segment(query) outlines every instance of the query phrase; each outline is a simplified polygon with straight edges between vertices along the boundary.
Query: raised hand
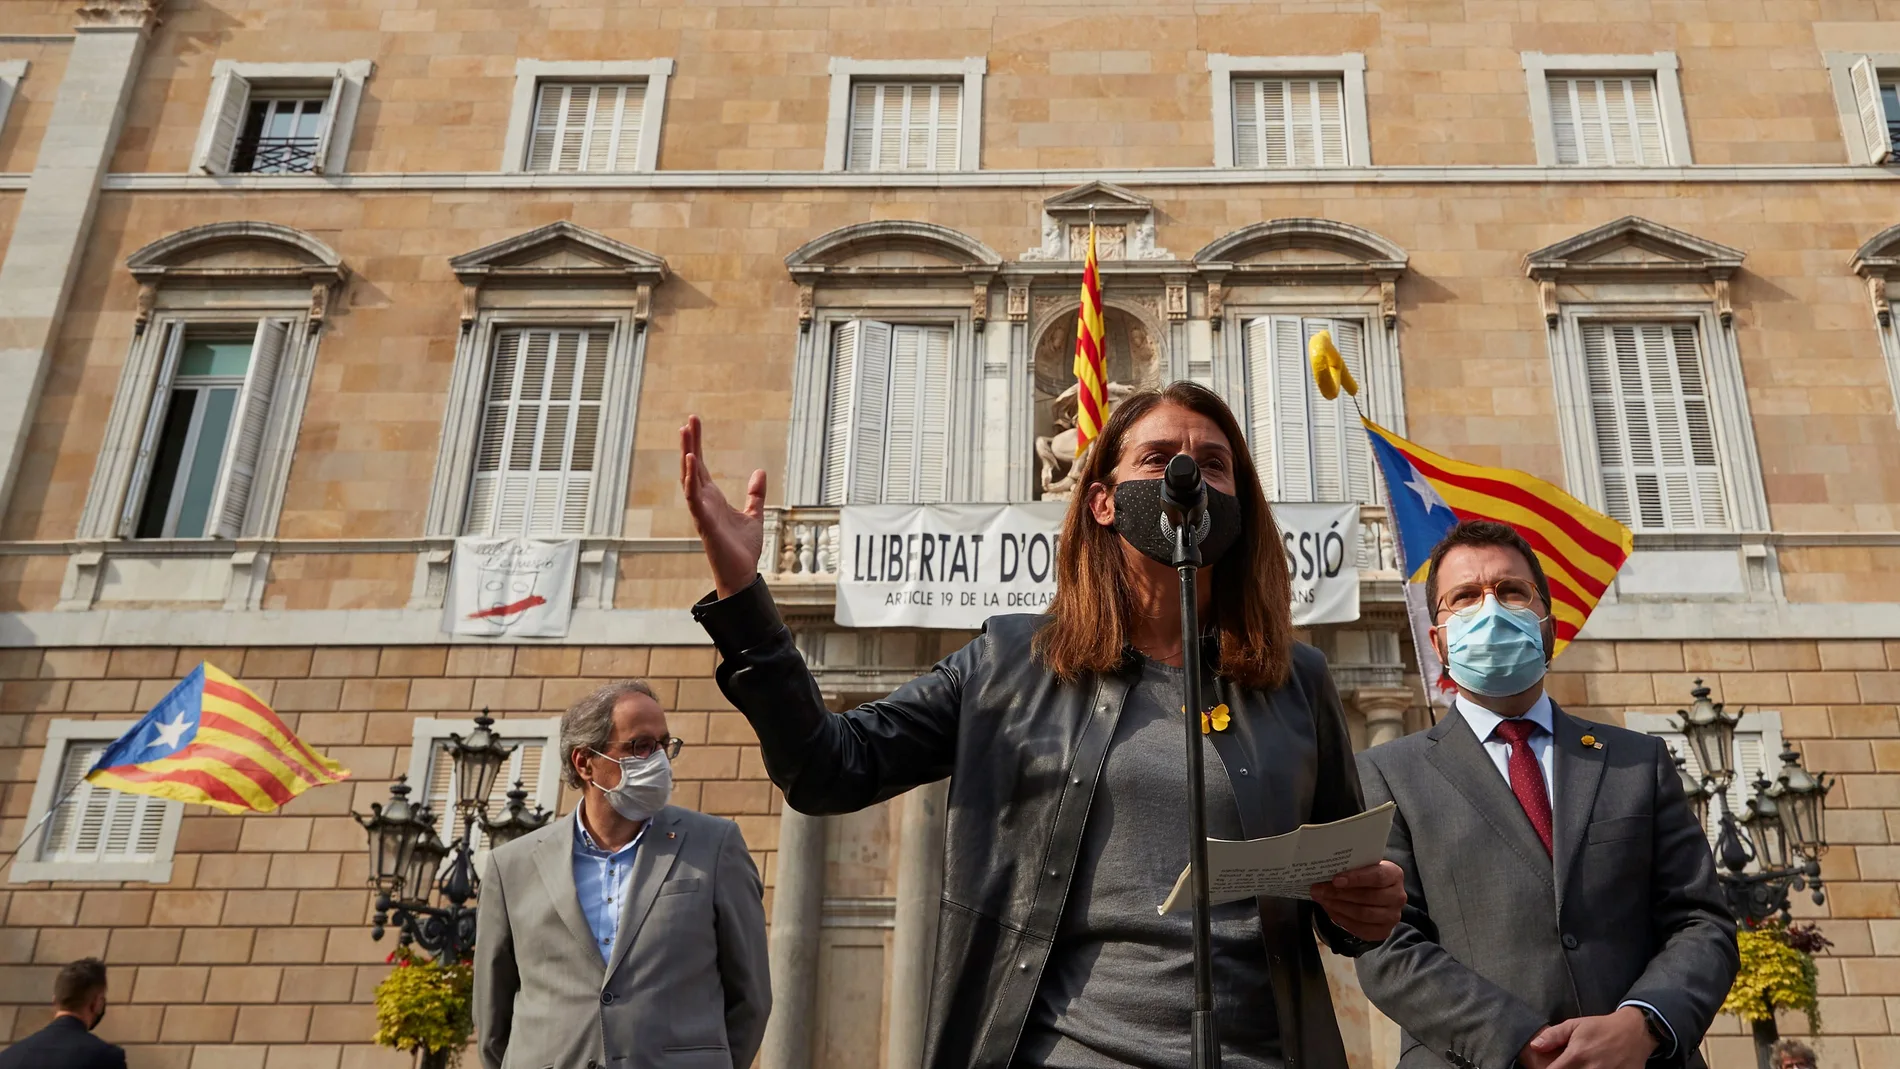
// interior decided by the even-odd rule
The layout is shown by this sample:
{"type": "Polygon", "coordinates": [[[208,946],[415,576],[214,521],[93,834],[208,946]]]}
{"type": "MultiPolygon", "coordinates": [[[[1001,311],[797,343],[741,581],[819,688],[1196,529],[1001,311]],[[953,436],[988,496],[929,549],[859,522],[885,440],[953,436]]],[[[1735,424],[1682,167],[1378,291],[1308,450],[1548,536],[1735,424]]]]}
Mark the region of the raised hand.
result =
{"type": "Polygon", "coordinates": [[[749,585],[757,573],[763,542],[763,515],[766,486],[766,471],[754,470],[748,479],[744,509],[733,509],[724,493],[714,482],[703,457],[701,420],[693,414],[681,429],[681,489],[713,574],[717,596],[725,598],[749,585]]]}

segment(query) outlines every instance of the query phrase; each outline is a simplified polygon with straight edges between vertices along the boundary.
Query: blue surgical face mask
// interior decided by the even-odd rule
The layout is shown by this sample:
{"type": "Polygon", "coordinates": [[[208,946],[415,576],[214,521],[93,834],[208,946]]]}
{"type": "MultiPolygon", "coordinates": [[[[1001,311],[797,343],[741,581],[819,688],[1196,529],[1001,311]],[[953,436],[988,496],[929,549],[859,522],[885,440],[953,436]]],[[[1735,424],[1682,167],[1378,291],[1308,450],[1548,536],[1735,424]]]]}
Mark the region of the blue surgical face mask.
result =
{"type": "Polygon", "coordinates": [[[1546,665],[1541,618],[1532,610],[1503,607],[1492,594],[1486,594],[1480,608],[1467,615],[1453,615],[1445,625],[1448,675],[1465,690],[1491,697],[1506,697],[1527,691],[1545,675],[1546,665]]]}

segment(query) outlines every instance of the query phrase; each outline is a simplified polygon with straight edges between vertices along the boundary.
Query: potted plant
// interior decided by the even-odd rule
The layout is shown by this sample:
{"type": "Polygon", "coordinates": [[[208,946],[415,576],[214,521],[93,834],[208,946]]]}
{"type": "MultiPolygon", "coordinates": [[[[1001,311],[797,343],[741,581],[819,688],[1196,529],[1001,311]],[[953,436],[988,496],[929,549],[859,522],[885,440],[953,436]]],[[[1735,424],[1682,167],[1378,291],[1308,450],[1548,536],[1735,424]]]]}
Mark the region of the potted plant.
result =
{"type": "Polygon", "coordinates": [[[419,1069],[452,1069],[457,1066],[472,1029],[472,963],[466,961],[447,965],[417,956],[408,946],[400,948],[388,958],[398,966],[376,987],[377,1029],[374,1039],[378,1044],[415,1053],[419,1069]]]}
{"type": "Polygon", "coordinates": [[[1778,918],[1754,927],[1740,927],[1736,933],[1741,967],[1721,1010],[1755,1026],[1758,1041],[1773,1031],[1774,1012],[1781,1009],[1800,1010],[1807,1015],[1810,1033],[1819,1033],[1821,1022],[1817,983],[1817,971],[1813,956],[1833,945],[1813,924],[1790,926],[1778,918]]]}

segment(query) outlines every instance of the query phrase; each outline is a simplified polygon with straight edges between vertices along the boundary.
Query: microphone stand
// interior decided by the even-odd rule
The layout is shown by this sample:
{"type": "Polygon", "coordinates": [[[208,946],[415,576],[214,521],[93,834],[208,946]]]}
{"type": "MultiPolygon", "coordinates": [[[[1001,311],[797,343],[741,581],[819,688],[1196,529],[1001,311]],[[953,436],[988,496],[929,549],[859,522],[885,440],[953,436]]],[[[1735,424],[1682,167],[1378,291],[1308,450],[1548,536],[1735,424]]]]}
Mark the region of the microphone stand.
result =
{"type": "Polygon", "coordinates": [[[1192,499],[1184,507],[1168,509],[1175,534],[1174,565],[1178,572],[1181,603],[1187,769],[1188,773],[1195,1005],[1191,1018],[1192,1069],[1219,1069],[1221,1056],[1214,1010],[1205,805],[1204,759],[1200,723],[1202,708],[1202,650],[1198,617],[1197,572],[1202,563],[1197,530],[1206,495],[1200,474],[1192,459],[1183,455],[1170,462],[1166,484],[1184,485],[1188,476],[1175,474],[1181,460],[1192,473],[1192,499]]]}

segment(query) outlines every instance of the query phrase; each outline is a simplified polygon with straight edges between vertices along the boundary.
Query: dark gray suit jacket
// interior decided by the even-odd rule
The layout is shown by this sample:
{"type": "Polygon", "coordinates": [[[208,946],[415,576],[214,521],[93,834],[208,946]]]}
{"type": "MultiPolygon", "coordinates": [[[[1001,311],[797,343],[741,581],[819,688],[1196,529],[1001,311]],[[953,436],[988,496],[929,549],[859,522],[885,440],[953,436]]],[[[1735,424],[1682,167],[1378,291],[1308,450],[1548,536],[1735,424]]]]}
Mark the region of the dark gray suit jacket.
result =
{"type": "Polygon", "coordinates": [[[761,1044],[771,1002],[761,881],[735,822],[669,805],[653,818],[638,849],[611,959],[604,965],[577,896],[572,857],[574,819],[569,815],[490,853],[481,886],[473,998],[478,1045],[483,1069],[747,1069],[761,1044]]]}
{"type": "Polygon", "coordinates": [[[1400,1067],[1422,1069],[1455,1065],[1507,1069],[1539,1028],[1568,1018],[1611,1013],[1625,999],[1649,1003],[1664,1017],[1680,1040],[1673,1065],[1704,1069],[1697,1047],[1732,984],[1739,965],[1733,927],[1714,877],[1713,855],[1686,801],[1676,769],[1661,739],[1571,717],[1553,704],[1554,836],[1548,857],[1517,800],[1463,717],[1454,710],[1434,727],[1358,755],[1367,806],[1393,799],[1398,807],[1386,855],[1404,869],[1409,900],[1425,917],[1406,919],[1379,948],[1357,959],[1358,976],[1369,999],[1404,1030],[1400,1067]],[[1600,748],[1583,745],[1584,734],[1593,735],[1600,748]]]}

